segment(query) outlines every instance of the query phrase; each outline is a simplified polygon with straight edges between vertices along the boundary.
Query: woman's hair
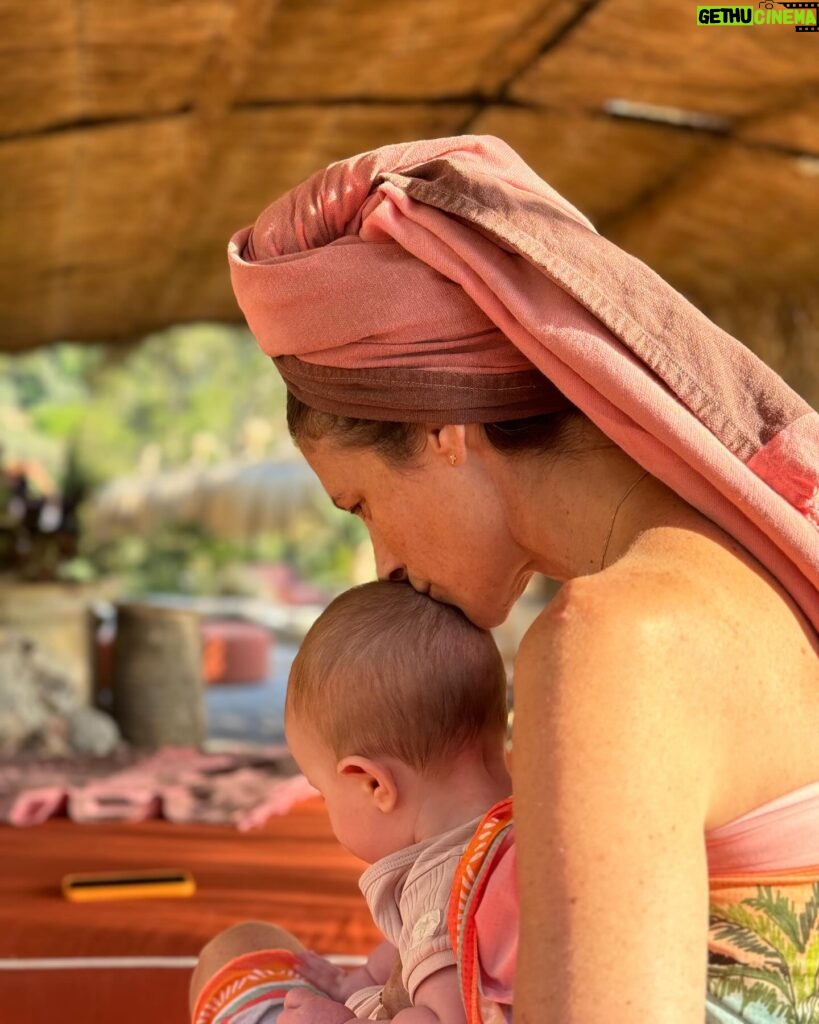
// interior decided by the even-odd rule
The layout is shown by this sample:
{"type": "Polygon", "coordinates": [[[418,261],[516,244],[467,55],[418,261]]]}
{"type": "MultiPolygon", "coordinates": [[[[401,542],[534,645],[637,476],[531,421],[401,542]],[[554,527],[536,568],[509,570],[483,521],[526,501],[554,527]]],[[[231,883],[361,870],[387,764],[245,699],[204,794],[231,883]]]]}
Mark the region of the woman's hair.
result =
{"type": "MultiPolygon", "coordinates": [[[[356,448],[371,448],[388,462],[398,465],[408,462],[423,449],[426,430],[424,424],[368,420],[321,412],[307,405],[287,391],[287,421],[290,434],[297,445],[314,442],[328,438],[341,447],[356,448]]],[[[576,406],[558,412],[505,422],[482,424],[486,437],[495,449],[507,455],[545,454],[559,449],[573,450],[574,428],[586,417],[576,406]]]]}
{"type": "Polygon", "coordinates": [[[447,758],[475,742],[490,738],[502,743],[507,728],[506,674],[500,653],[490,633],[473,625],[460,610],[418,593],[407,583],[373,582],[351,589],[334,600],[310,628],[292,665],[286,699],[286,716],[293,715],[317,732],[339,759],[352,754],[371,757],[395,757],[418,770],[440,767],[447,758]]]}

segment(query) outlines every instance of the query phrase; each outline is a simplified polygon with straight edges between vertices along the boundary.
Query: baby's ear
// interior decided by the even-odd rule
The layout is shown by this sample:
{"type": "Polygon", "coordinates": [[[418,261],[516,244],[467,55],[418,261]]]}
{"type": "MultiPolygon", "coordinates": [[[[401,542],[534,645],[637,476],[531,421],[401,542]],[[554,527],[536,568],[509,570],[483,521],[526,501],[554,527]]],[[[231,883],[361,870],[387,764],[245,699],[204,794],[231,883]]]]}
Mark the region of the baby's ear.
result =
{"type": "Polygon", "coordinates": [[[352,783],[356,783],[362,787],[367,798],[371,800],[377,809],[385,813],[392,811],[395,807],[398,799],[398,790],[397,781],[393,772],[389,767],[380,761],[355,755],[351,755],[342,759],[337,766],[337,773],[352,783]]]}

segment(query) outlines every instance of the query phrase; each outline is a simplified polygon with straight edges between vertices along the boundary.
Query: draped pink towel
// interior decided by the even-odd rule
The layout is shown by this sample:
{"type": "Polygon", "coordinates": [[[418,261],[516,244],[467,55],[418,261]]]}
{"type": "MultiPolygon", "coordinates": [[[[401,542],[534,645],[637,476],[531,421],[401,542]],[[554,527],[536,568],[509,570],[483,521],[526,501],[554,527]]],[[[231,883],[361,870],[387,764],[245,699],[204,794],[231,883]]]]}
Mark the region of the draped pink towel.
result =
{"type": "Polygon", "coordinates": [[[717,327],[649,268],[597,234],[585,218],[535,174],[507,144],[493,137],[465,136],[384,147],[328,166],[267,207],[252,227],[237,232],[228,247],[232,281],[240,305],[263,350],[273,357],[292,391],[310,405],[327,412],[397,421],[491,422],[558,408],[563,394],[635,460],[740,541],[780,581],[819,630],[819,416],[741,343],[717,327]]]}
{"type": "Polygon", "coordinates": [[[706,844],[710,877],[819,869],[819,782],[815,782],[769,802],[726,824],[706,833],[706,844]]]}

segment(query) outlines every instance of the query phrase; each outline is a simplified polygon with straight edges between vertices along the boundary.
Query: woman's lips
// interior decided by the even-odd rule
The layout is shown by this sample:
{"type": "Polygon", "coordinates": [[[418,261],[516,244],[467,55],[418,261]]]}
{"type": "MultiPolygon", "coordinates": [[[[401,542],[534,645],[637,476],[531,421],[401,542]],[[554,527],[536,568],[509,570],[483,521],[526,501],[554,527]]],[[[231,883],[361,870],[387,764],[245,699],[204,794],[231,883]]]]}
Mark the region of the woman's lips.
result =
{"type": "Polygon", "coordinates": [[[409,582],[410,584],[416,592],[431,596],[431,584],[428,582],[421,583],[416,581],[409,577],[409,582]]]}

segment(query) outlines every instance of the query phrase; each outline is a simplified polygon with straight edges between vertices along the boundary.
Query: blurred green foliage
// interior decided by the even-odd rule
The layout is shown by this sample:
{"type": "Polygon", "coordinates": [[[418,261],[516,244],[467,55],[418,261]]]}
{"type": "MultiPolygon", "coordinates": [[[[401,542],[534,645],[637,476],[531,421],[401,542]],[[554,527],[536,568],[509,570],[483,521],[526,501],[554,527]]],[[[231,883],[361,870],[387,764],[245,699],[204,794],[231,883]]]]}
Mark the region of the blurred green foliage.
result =
{"type": "Polygon", "coordinates": [[[88,555],[100,570],[119,579],[128,593],[135,596],[152,592],[168,592],[199,595],[209,594],[252,596],[258,590],[258,582],[245,567],[281,562],[291,565],[302,578],[331,591],[349,586],[353,580],[353,568],[358,546],[366,541],[366,530],[359,520],[335,510],[328,502],[319,509],[307,509],[291,530],[261,534],[242,543],[213,536],[199,526],[187,523],[170,524],[148,536],[133,534],[117,541],[86,548],[88,555]]]}
{"type": "Polygon", "coordinates": [[[2,430],[7,455],[40,459],[51,472],[58,472],[66,440],[74,441],[81,465],[91,480],[98,482],[134,472],[147,445],[158,446],[163,467],[183,464],[191,458],[195,438],[204,434],[212,439],[216,455],[238,450],[248,418],[267,418],[277,439],[286,444],[286,428],[283,415],[285,391],[283,383],[245,329],[217,325],[199,324],[172,328],[134,345],[100,346],[58,345],[21,355],[0,355],[0,407],[17,409],[17,430],[2,430]]]}
{"type": "MultiPolygon", "coordinates": [[[[192,463],[216,463],[235,456],[270,457],[293,453],[286,427],[284,384],[245,328],[210,324],[177,326],[133,344],[112,346],[61,344],[18,355],[0,354],[0,440],[5,461],[34,465],[41,480],[50,478],[59,494],[69,473],[89,490],[119,477],[156,472],[192,463]]],[[[202,593],[240,592],[245,585],[240,566],[249,562],[288,561],[309,579],[335,587],[348,583],[355,549],[367,536],[360,522],[333,509],[329,503],[308,511],[288,533],[255,537],[241,544],[208,535],[200,526],[171,524],[148,537],[134,536],[93,548],[80,538],[86,573],[116,573],[131,593],[157,590],[202,593]]]]}

